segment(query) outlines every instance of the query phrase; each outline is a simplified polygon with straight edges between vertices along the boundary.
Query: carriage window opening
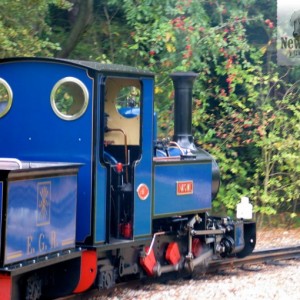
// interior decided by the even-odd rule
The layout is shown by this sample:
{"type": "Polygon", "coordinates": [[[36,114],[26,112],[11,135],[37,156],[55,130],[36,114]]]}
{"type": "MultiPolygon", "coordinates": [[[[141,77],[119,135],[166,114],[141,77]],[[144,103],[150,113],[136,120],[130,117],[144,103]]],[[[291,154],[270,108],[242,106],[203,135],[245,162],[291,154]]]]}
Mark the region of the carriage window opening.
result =
{"type": "Polygon", "coordinates": [[[123,117],[128,118],[132,118],[137,117],[140,113],[140,89],[134,86],[125,86],[119,90],[118,94],[116,98],[116,106],[117,110],[123,117]]]}
{"type": "Polygon", "coordinates": [[[85,113],[88,103],[88,91],[85,85],[79,80],[75,78],[71,77],[67,77],[58,81],[53,88],[51,94],[51,105],[53,110],[57,116],[65,120],[73,120],[77,119],[85,113]]]}
{"type": "Polygon", "coordinates": [[[9,85],[4,79],[0,78],[0,118],[7,114],[10,109],[12,104],[12,100],[13,96],[12,91],[9,85]]]}

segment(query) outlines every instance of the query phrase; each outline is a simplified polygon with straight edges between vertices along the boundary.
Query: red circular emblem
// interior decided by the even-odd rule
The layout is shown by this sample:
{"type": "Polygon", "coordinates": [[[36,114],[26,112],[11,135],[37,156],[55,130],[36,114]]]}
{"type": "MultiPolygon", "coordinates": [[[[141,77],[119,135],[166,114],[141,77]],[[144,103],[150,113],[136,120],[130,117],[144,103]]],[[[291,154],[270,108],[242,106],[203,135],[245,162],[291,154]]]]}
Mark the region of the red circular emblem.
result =
{"type": "Polygon", "coordinates": [[[143,183],[139,185],[137,189],[137,193],[140,199],[142,200],[146,200],[149,195],[149,189],[147,185],[143,183]]]}

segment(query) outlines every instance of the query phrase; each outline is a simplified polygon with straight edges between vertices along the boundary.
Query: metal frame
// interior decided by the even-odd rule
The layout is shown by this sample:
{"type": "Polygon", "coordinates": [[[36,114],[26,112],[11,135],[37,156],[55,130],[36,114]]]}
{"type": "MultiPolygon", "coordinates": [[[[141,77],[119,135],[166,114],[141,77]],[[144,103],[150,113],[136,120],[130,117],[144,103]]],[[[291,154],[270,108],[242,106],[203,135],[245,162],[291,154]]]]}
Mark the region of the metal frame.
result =
{"type": "Polygon", "coordinates": [[[88,105],[89,99],[89,94],[87,88],[83,82],[78,79],[74,77],[65,77],[58,81],[54,86],[51,92],[50,100],[52,109],[58,117],[64,120],[69,120],[67,121],[75,120],[82,116],[86,110],[88,105]],[[55,101],[55,94],[59,87],[65,83],[74,83],[78,85],[81,89],[83,93],[84,99],[83,105],[82,106],[80,110],[76,113],[72,115],[67,115],[62,113],[57,107],[55,101]]]}
{"type": "Polygon", "coordinates": [[[13,95],[12,89],[11,88],[9,84],[2,78],[0,78],[0,84],[1,84],[6,88],[8,95],[8,104],[7,104],[5,109],[1,112],[0,110],[0,118],[6,115],[9,111],[12,105],[13,95]]]}

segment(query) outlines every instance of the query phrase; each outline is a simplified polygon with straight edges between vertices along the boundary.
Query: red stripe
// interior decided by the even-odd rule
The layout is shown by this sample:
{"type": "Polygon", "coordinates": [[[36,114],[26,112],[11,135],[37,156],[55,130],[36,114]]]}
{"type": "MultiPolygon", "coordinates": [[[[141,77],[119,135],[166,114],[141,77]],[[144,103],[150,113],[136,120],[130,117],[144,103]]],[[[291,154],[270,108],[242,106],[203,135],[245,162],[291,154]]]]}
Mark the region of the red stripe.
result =
{"type": "Polygon", "coordinates": [[[12,296],[11,294],[12,280],[10,276],[9,275],[1,274],[0,275],[0,299],[3,300],[9,300],[13,299],[10,297],[12,296]]]}

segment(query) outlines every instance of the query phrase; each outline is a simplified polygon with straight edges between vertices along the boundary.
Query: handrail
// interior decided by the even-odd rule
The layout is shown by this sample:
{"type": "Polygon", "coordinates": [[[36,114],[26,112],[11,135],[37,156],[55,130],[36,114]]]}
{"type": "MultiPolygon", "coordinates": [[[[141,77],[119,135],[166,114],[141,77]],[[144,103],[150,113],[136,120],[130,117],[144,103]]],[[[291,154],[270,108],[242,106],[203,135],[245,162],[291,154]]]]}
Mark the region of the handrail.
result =
{"type": "Polygon", "coordinates": [[[18,165],[19,169],[22,169],[23,168],[23,164],[22,163],[19,159],[13,158],[0,158],[0,165],[1,163],[1,162],[8,163],[14,163],[18,165]]]}

